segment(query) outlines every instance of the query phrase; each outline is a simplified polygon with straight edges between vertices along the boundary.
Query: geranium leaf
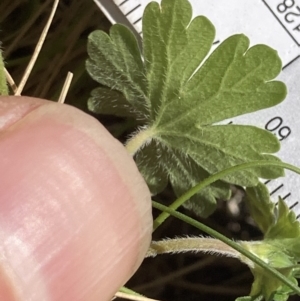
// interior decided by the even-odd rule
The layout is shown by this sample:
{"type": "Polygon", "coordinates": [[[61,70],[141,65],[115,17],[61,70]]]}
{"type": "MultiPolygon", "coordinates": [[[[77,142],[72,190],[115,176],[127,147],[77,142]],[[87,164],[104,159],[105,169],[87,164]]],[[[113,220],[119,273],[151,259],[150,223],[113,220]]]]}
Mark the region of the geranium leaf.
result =
{"type": "Polygon", "coordinates": [[[141,116],[143,116],[148,112],[145,108],[145,102],[147,101],[146,90],[146,83],[143,63],[138,44],[132,32],[122,25],[117,24],[111,27],[110,36],[99,30],[95,31],[89,35],[88,52],[90,57],[86,64],[87,65],[87,69],[92,78],[103,85],[110,87],[123,93],[128,102],[135,107],[137,107],[141,116]]]}
{"type": "Polygon", "coordinates": [[[151,106],[152,118],[154,119],[168,103],[171,104],[178,96],[184,86],[211,49],[215,34],[215,28],[208,19],[202,16],[198,16],[191,21],[192,17],[192,8],[189,2],[185,0],[163,0],[160,7],[157,2],[151,2],[145,10],[143,18],[143,45],[148,85],[148,93],[151,106]]]}
{"type": "MultiPolygon", "coordinates": [[[[120,106],[113,103],[115,114],[121,116],[133,112],[142,123],[139,131],[131,138],[126,147],[133,155],[153,194],[163,190],[169,179],[177,196],[211,174],[232,166],[254,160],[279,160],[272,155],[279,150],[279,143],[276,137],[264,130],[252,126],[230,125],[215,125],[225,119],[267,108],[278,104],[285,98],[286,88],[283,83],[273,80],[281,70],[281,62],[276,51],[265,45],[259,45],[249,48],[249,39],[243,35],[235,35],[227,39],[208,57],[215,35],[215,28],[205,16],[199,16],[192,19],[192,8],[188,0],[162,0],[160,4],[152,1],[145,9],[143,19],[143,53],[139,51],[138,45],[132,33],[121,25],[113,25],[109,35],[98,31],[90,35],[88,49],[90,58],[87,63],[87,70],[96,81],[122,93],[127,101],[120,99],[120,106]]],[[[195,196],[186,206],[205,216],[212,212],[217,198],[230,197],[229,183],[244,186],[253,186],[258,184],[258,178],[272,179],[283,175],[283,169],[271,167],[260,167],[230,175],[195,196]]],[[[97,108],[97,98],[94,91],[93,106],[97,108]]],[[[111,98],[107,97],[109,104],[111,98]]]]}
{"type": "Polygon", "coordinates": [[[168,178],[164,166],[165,161],[170,154],[164,149],[162,149],[161,145],[153,140],[143,152],[137,152],[135,159],[140,172],[142,173],[152,193],[153,194],[157,194],[163,191],[163,189],[167,186],[168,182],[168,178]],[[158,164],[153,164],[154,161],[158,164]]]}
{"type": "MultiPolygon", "coordinates": [[[[252,217],[256,223],[263,233],[266,240],[275,241],[281,241],[291,239],[296,239],[300,238],[300,223],[297,219],[295,213],[291,210],[289,208],[285,202],[280,198],[276,206],[274,204],[270,199],[270,196],[267,188],[264,184],[260,183],[255,187],[251,187],[246,189],[246,202],[249,209],[252,217]]],[[[292,243],[290,241],[289,245],[292,247],[292,243]]],[[[289,247],[284,247],[287,249],[289,247]]],[[[300,248],[300,241],[299,246],[300,248]]]]}
{"type": "MultiPolygon", "coordinates": [[[[184,155],[180,152],[172,149],[172,155],[165,165],[165,169],[167,172],[171,184],[174,188],[174,192],[178,197],[184,194],[186,190],[191,188],[209,176],[209,174],[190,157],[188,155],[184,155]]],[[[228,184],[221,181],[217,181],[210,186],[202,190],[196,194],[188,201],[183,206],[202,215],[200,216],[207,217],[216,209],[216,199],[228,199],[231,194],[230,188],[228,184]]]]}
{"type": "MultiPolygon", "coordinates": [[[[295,213],[291,210],[289,209],[287,205],[283,200],[279,199],[278,205],[275,214],[275,221],[273,225],[271,225],[265,235],[266,240],[267,239],[277,239],[300,238],[300,224],[296,217],[295,213]]],[[[300,240],[299,242],[299,248],[300,246],[300,240]]]]}
{"type": "Polygon", "coordinates": [[[132,107],[122,93],[118,91],[109,89],[105,87],[95,88],[91,93],[91,96],[88,101],[88,109],[93,112],[99,114],[104,114],[113,115],[121,117],[132,117],[137,118],[139,113],[134,112],[132,107]]]}
{"type": "MultiPolygon", "coordinates": [[[[175,149],[189,155],[204,169],[211,174],[215,173],[229,167],[249,161],[258,160],[277,160],[279,159],[264,153],[272,153],[279,150],[279,144],[276,138],[269,132],[252,126],[232,125],[212,125],[214,126],[194,127],[189,129],[181,127],[172,129],[171,125],[168,129],[161,129],[159,139],[163,143],[171,146],[175,149]]],[[[243,186],[252,186],[258,184],[258,177],[267,178],[274,178],[282,176],[283,173],[281,169],[266,167],[262,167],[254,169],[242,171],[228,176],[223,179],[228,182],[243,186]]]]}

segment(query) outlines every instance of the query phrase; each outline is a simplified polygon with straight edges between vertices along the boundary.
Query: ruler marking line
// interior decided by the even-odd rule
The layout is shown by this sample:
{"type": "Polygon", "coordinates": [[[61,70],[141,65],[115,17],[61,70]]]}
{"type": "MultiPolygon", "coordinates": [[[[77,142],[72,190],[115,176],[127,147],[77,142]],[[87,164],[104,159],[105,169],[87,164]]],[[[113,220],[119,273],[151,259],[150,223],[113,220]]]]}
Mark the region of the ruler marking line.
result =
{"type": "Polygon", "coordinates": [[[119,4],[119,8],[120,7],[127,2],[129,1],[127,0],[125,0],[119,4]]]}
{"type": "Polygon", "coordinates": [[[132,23],[135,25],[142,20],[142,17],[141,17],[134,22],[132,23]]]}
{"type": "Polygon", "coordinates": [[[297,55],[296,57],[289,62],[284,66],[283,65],[282,70],[286,69],[288,67],[297,60],[300,56],[300,55],[297,55]]]}
{"type": "Polygon", "coordinates": [[[291,210],[300,203],[298,201],[296,202],[288,208],[290,209],[288,210],[291,210]]]}
{"type": "Polygon", "coordinates": [[[287,195],[282,198],[282,200],[284,200],[291,196],[291,193],[288,193],[287,195]]]}
{"type": "Polygon", "coordinates": [[[139,4],[130,11],[126,14],[124,15],[127,17],[137,9],[142,6],[140,5],[142,4],[139,4]]]}
{"type": "Polygon", "coordinates": [[[285,185],[283,184],[282,184],[279,186],[270,193],[270,196],[274,194],[275,193],[285,185]]]}

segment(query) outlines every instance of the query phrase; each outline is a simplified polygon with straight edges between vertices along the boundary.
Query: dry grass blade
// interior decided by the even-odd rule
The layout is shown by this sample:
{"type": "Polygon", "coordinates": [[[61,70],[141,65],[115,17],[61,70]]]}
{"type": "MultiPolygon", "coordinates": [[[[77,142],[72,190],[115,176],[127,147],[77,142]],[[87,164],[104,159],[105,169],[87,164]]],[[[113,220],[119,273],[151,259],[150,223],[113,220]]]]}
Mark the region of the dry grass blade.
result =
{"type": "Polygon", "coordinates": [[[115,297],[117,297],[129,300],[138,301],[159,301],[159,300],[147,298],[148,297],[139,296],[128,294],[121,292],[117,292],[115,295],[115,297]]]}
{"type": "Polygon", "coordinates": [[[51,24],[57,8],[59,1],[60,0],[55,0],[53,6],[51,13],[44,29],[36,46],[35,50],[29,63],[27,67],[19,85],[15,93],[15,95],[21,95],[23,89],[29,77],[33,67],[36,61],[44,42],[51,24]]]}
{"type": "Polygon", "coordinates": [[[6,79],[11,88],[14,93],[15,94],[17,90],[17,86],[14,81],[12,77],[6,68],[4,68],[5,73],[6,77],[6,79]]]}
{"type": "Polygon", "coordinates": [[[64,103],[66,96],[70,87],[73,76],[73,73],[69,72],[68,72],[65,82],[58,100],[58,103],[64,103]]]}

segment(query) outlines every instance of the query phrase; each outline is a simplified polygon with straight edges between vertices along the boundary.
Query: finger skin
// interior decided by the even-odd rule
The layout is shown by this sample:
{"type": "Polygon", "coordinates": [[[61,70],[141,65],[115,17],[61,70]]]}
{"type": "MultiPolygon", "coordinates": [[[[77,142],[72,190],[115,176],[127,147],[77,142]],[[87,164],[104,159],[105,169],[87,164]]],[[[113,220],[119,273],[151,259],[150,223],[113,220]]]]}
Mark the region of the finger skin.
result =
{"type": "Polygon", "coordinates": [[[150,193],[132,159],[121,144],[110,135],[98,121],[76,109],[69,106],[38,99],[23,97],[0,97],[0,169],[2,174],[0,184],[0,300],[13,301],[94,301],[109,300],[121,285],[126,282],[139,266],[148,248],[151,237],[152,222],[150,193]]]}

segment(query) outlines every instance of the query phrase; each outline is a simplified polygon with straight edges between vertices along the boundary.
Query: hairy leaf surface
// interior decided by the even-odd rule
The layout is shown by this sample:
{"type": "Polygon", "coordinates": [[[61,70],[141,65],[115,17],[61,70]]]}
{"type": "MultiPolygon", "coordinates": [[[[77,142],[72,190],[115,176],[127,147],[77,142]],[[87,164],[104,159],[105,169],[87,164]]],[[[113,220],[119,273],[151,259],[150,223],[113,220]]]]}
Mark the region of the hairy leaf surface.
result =
{"type": "MultiPolygon", "coordinates": [[[[280,146],[276,137],[268,132],[252,126],[232,125],[216,125],[222,120],[274,106],[285,98],[286,88],[282,82],[273,80],[281,70],[281,62],[276,51],[265,45],[257,45],[249,48],[249,39],[241,34],[232,36],[224,41],[210,54],[215,35],[215,28],[205,16],[198,16],[192,19],[192,8],[188,0],[162,0],[160,4],[152,1],[145,9],[143,19],[143,49],[141,53],[133,34],[122,25],[113,25],[109,35],[100,31],[93,32],[89,38],[87,69],[91,76],[98,82],[122,93],[124,97],[108,96],[99,89],[93,92],[89,107],[95,112],[123,116],[136,116],[143,126],[138,134],[130,139],[130,147],[140,171],[146,180],[153,194],[163,191],[169,180],[178,196],[210,175],[232,166],[254,160],[279,160],[271,154],[278,152],[280,146]],[[111,103],[113,108],[109,109],[111,103]]],[[[272,179],[283,175],[283,169],[265,166],[235,173],[210,186],[184,205],[205,217],[213,211],[217,198],[230,198],[229,183],[244,186],[253,186],[258,184],[258,177],[272,179]]]]}

